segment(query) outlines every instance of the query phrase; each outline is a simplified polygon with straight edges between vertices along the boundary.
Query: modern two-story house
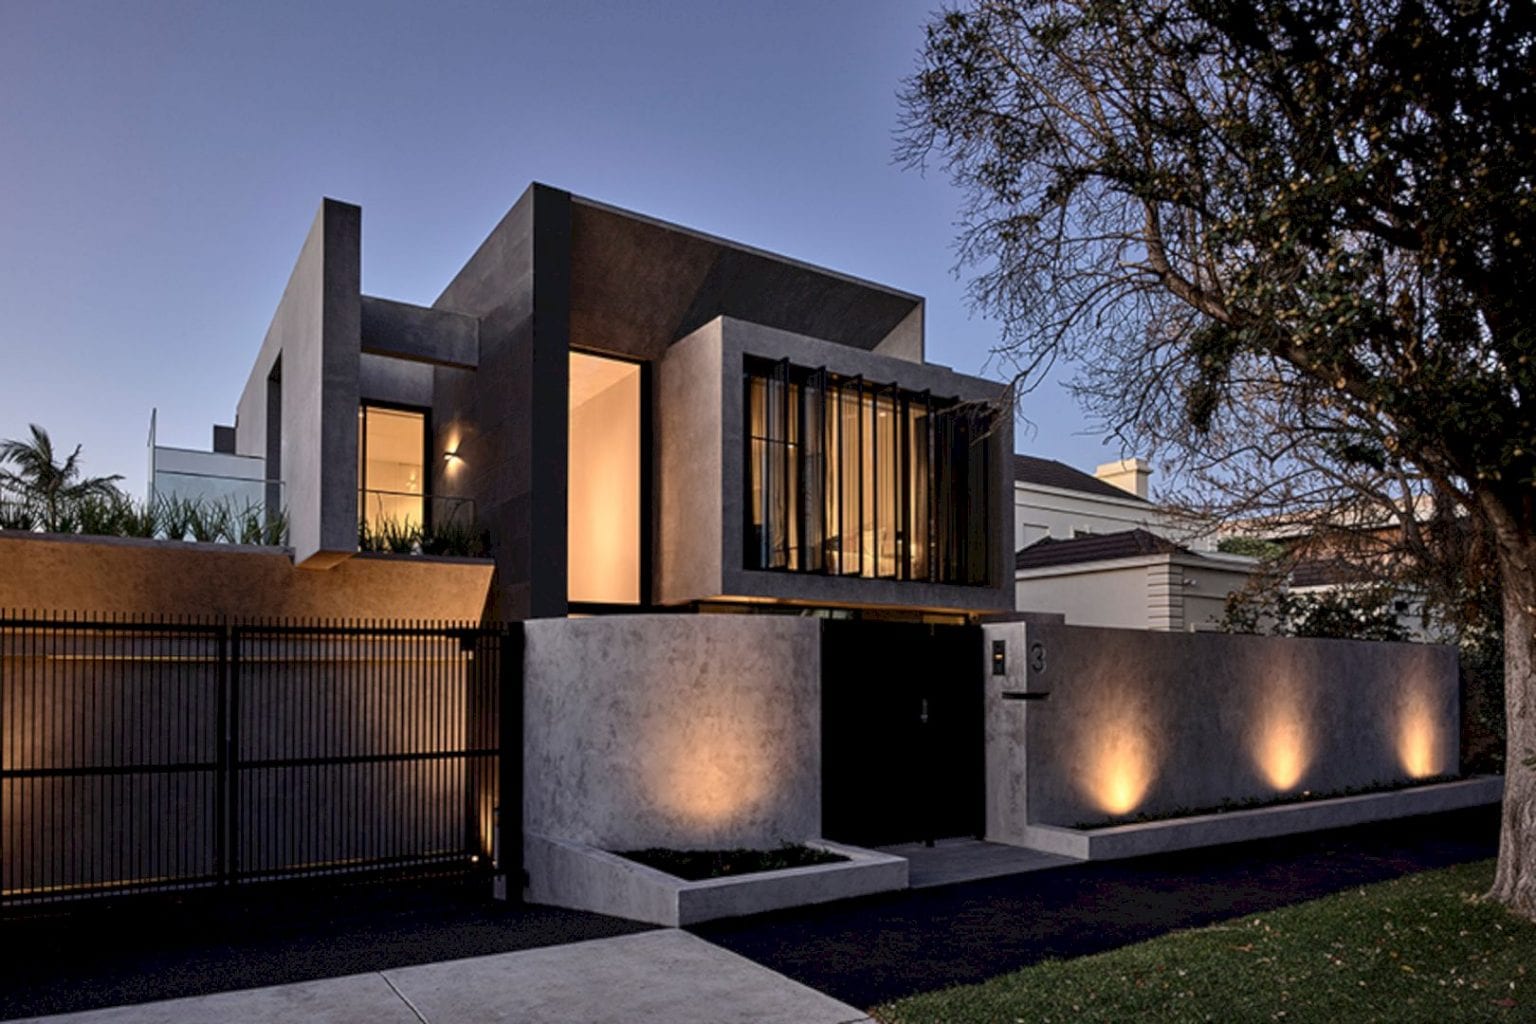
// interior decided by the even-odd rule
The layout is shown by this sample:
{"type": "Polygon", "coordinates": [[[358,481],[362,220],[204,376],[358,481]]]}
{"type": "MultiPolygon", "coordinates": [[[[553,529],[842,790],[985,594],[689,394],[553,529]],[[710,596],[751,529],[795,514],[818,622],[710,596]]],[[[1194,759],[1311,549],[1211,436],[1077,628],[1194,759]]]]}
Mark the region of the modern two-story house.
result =
{"type": "Polygon", "coordinates": [[[488,535],[497,570],[487,615],[508,620],[645,609],[841,609],[853,614],[970,617],[1012,608],[1012,434],[1004,386],[926,362],[922,298],[537,185],[530,186],[429,308],[361,294],[361,209],[327,198],[309,232],[238,403],[234,428],[216,428],[214,462],[262,460],[271,503],[284,506],[296,565],[322,571],[357,552],[360,529],[404,521],[472,521],[488,535]]]}

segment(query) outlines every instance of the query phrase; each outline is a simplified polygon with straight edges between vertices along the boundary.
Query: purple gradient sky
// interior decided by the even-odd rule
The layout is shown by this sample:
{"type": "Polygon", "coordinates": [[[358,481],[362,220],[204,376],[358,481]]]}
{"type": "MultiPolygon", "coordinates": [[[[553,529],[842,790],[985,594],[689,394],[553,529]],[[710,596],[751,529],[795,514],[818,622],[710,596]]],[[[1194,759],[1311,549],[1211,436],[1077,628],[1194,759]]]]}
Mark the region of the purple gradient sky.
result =
{"type": "MultiPolygon", "coordinates": [[[[212,422],[232,422],[234,404],[320,198],[327,194],[364,207],[363,289],[370,294],[429,304],[531,179],[927,296],[929,359],[972,373],[985,369],[996,330],[970,313],[951,265],[957,196],[939,170],[924,176],[892,164],[899,80],[913,68],[930,0],[744,3],[364,4],[0,0],[0,437],[18,437],[37,421],[61,444],[83,443],[88,473],[122,473],[131,492],[143,494],[148,415],[158,406],[160,443],[206,448],[212,422]]],[[[1024,412],[1039,428],[1017,446],[1088,468],[1121,454],[1099,442],[1066,392],[1050,384],[1030,396],[1024,412]]]]}

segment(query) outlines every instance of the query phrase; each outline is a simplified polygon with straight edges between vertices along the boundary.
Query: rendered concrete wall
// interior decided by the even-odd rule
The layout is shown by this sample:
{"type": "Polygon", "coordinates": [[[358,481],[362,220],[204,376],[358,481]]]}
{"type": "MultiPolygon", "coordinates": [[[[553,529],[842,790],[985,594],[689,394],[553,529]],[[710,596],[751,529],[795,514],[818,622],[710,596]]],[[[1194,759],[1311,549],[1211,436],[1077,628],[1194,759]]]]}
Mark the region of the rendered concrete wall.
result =
{"type": "Polygon", "coordinates": [[[673,604],[722,594],[719,555],[723,549],[722,486],[722,321],[717,319],[671,347],[659,364],[655,375],[656,398],[654,415],[656,535],[654,594],[658,603],[673,604]]]}
{"type": "Polygon", "coordinates": [[[479,319],[479,366],[474,372],[444,366],[434,367],[434,451],[457,452],[458,460],[434,462],[434,493],[461,495],[474,500],[479,520],[490,532],[497,573],[496,615],[511,619],[563,615],[566,610],[566,451],[570,265],[570,196],[536,184],[521,197],[434,303],[434,308],[467,314],[479,319]]]}
{"type": "Polygon", "coordinates": [[[239,454],[266,457],[269,422],[268,384],[275,367],[281,372],[280,432],[281,440],[280,472],[296,562],[323,569],[357,550],[357,408],[359,401],[360,315],[360,208],[325,198],[309,231],[237,407],[236,448],[239,454]]]}
{"type": "Polygon", "coordinates": [[[727,318],[716,318],[675,345],[661,365],[658,401],[659,524],[657,533],[658,603],[674,604],[718,596],[860,606],[879,605],[973,611],[1001,611],[1013,609],[1012,551],[1013,497],[1007,478],[1012,447],[1012,417],[1004,412],[986,443],[991,446],[995,480],[992,511],[992,585],[983,587],[747,570],[743,568],[744,469],[743,376],[746,356],[780,359],[845,375],[968,401],[999,402],[1005,397],[1002,384],[958,374],[944,367],[920,364],[727,318]]]}
{"type": "Polygon", "coordinates": [[[986,726],[989,838],[1020,843],[1029,824],[1070,826],[1199,809],[1305,791],[1330,792],[1430,777],[1458,770],[1457,653],[1444,646],[1202,634],[1176,634],[1027,623],[986,625],[987,652],[996,639],[1006,642],[1006,676],[988,675],[986,726]],[[1033,693],[1036,700],[1009,699],[1009,694],[1033,693]]]}
{"type": "Polygon", "coordinates": [[[427,308],[371,296],[361,296],[361,345],[363,352],[424,363],[473,368],[478,364],[479,346],[479,326],[476,318],[447,310],[427,308]]]}
{"type": "Polygon", "coordinates": [[[434,368],[429,365],[364,353],[360,359],[359,401],[413,406],[430,410],[434,403],[434,368]]]}
{"type": "Polygon", "coordinates": [[[164,615],[223,615],[238,617],[414,618],[480,621],[490,593],[492,566],[483,560],[434,560],[408,556],[358,555],[321,574],[296,568],[283,549],[129,539],[58,536],[0,531],[0,609],[43,611],[164,615]]]}
{"type": "Polygon", "coordinates": [[[637,615],[529,621],[525,632],[525,830],[531,834],[613,850],[660,846],[676,848],[762,847],[817,837],[821,820],[819,624],[815,620],[773,616],[637,615]]]}

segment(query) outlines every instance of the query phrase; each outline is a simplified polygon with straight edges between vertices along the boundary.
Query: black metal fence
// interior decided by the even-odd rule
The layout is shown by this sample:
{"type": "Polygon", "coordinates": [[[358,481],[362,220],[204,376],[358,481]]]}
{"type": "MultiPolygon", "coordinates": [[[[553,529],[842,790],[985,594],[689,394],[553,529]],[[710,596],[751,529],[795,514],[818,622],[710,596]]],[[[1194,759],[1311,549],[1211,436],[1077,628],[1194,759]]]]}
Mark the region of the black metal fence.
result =
{"type": "MultiPolygon", "coordinates": [[[[111,894],[398,869],[490,873],[496,810],[508,792],[506,834],[520,837],[521,628],[426,622],[228,621],[37,615],[0,617],[0,904],[23,904],[111,894]]],[[[515,862],[521,843],[512,841],[504,852],[515,862]]]]}

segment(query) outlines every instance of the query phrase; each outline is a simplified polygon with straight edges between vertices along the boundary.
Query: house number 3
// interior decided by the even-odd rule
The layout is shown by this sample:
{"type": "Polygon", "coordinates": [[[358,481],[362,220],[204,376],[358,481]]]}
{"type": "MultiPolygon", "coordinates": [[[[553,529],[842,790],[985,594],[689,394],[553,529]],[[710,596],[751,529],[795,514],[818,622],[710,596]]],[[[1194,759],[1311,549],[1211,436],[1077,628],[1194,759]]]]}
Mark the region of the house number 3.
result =
{"type": "Polygon", "coordinates": [[[1046,667],[1046,654],[1044,645],[1041,643],[1035,643],[1030,646],[1029,657],[1029,664],[1032,670],[1036,672],[1043,672],[1046,667]]]}

